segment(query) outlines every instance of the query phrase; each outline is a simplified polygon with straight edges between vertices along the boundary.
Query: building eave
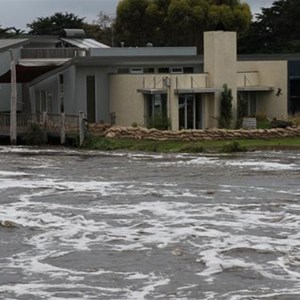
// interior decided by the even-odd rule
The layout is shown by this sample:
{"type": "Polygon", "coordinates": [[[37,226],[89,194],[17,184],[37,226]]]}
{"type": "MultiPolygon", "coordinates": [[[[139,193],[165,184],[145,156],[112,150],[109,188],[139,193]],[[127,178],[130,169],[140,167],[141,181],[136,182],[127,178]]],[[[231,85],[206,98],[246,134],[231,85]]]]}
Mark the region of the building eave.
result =
{"type": "Polygon", "coordinates": [[[237,87],[237,90],[240,92],[269,92],[274,91],[275,88],[271,86],[245,86],[241,87],[237,87]]]}
{"type": "Polygon", "coordinates": [[[213,94],[219,92],[220,92],[224,89],[220,88],[187,88],[185,89],[176,89],[174,90],[175,94],[213,94]]]}

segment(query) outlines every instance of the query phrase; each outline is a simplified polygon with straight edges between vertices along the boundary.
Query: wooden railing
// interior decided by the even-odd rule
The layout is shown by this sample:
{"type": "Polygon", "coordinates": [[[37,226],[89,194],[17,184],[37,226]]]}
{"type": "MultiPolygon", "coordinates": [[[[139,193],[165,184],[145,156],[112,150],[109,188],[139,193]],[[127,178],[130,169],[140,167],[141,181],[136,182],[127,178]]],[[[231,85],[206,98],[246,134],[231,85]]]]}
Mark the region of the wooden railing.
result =
{"type": "MultiPolygon", "coordinates": [[[[46,134],[52,134],[57,135],[61,137],[61,143],[64,144],[65,140],[66,134],[79,134],[80,138],[81,145],[84,139],[86,127],[85,124],[85,117],[84,113],[79,113],[79,115],[71,115],[62,113],[60,114],[51,114],[43,112],[45,113],[30,114],[22,113],[17,115],[17,133],[19,134],[27,132],[29,128],[32,124],[37,124],[43,129],[46,134]]],[[[0,135],[9,135],[10,129],[10,113],[0,113],[0,135]]]]}

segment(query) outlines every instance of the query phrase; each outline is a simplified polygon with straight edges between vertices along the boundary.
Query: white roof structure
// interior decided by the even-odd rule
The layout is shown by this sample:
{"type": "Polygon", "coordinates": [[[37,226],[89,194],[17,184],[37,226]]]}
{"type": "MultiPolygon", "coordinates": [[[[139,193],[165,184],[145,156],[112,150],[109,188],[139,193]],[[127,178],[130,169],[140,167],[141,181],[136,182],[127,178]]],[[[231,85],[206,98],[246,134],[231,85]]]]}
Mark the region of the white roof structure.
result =
{"type": "Polygon", "coordinates": [[[15,46],[21,45],[27,42],[29,40],[27,39],[0,39],[0,51],[4,51],[12,47],[17,47],[15,46]]]}
{"type": "Polygon", "coordinates": [[[92,39],[86,38],[59,38],[63,41],[79,48],[90,48],[88,49],[95,48],[110,48],[110,47],[104,44],[99,42],[92,39]]]}

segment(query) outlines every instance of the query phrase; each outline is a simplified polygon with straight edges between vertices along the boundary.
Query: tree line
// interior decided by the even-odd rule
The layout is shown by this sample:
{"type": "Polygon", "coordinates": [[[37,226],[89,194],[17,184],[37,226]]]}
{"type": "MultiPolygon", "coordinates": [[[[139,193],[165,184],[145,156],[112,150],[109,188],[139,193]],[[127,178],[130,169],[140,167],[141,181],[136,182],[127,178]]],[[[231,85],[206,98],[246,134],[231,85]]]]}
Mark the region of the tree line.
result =
{"type": "MultiPolygon", "coordinates": [[[[65,28],[81,28],[85,30],[88,36],[112,46],[119,46],[123,44],[129,47],[144,46],[150,43],[156,46],[197,46],[200,53],[202,49],[202,39],[204,31],[213,30],[221,30],[236,31],[238,35],[238,53],[269,53],[298,52],[300,48],[300,34],[298,29],[300,10],[300,0],[275,0],[270,8],[262,8],[262,12],[253,16],[248,4],[239,0],[122,0],[118,5],[114,18],[102,12],[99,13],[96,20],[90,24],[80,17],[72,13],[63,13],[59,12],[49,17],[40,17],[26,25],[29,29],[28,34],[49,35],[57,35],[65,28]]],[[[0,27],[0,37],[6,38],[26,33],[14,27],[4,28],[0,27]]]]}

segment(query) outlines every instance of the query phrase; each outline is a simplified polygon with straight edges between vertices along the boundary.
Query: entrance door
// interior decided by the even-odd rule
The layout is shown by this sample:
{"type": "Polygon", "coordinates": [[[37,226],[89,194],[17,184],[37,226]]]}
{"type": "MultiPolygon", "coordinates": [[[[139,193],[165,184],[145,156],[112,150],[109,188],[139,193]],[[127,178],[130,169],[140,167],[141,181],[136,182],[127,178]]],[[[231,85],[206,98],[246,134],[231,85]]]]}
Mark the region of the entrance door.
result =
{"type": "Polygon", "coordinates": [[[96,120],[95,115],[95,106],[96,102],[95,100],[96,96],[95,87],[95,76],[87,76],[86,79],[86,90],[87,108],[87,118],[89,123],[95,123],[96,120]]]}
{"type": "Polygon", "coordinates": [[[202,127],[202,100],[200,95],[191,94],[187,94],[185,95],[180,95],[179,98],[179,129],[201,129],[202,127]]]}

